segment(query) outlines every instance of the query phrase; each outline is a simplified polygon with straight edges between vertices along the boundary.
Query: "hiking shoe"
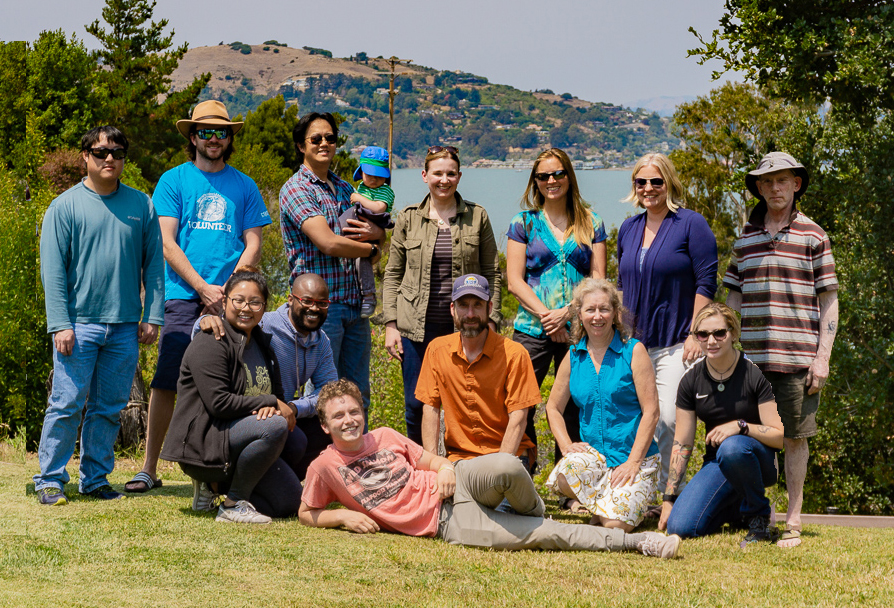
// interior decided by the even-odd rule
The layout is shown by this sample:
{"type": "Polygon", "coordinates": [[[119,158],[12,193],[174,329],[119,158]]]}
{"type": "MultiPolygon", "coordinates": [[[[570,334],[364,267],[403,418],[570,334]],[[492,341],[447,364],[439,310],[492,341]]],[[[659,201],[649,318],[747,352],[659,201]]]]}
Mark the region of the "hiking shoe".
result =
{"type": "Polygon", "coordinates": [[[125,498],[125,495],[114,490],[110,485],[106,484],[86,493],[80,492],[82,495],[101,500],[116,500],[125,498]]]}
{"type": "Polygon", "coordinates": [[[223,504],[220,505],[216,519],[217,522],[234,523],[267,524],[271,523],[271,518],[258,512],[252,504],[245,500],[241,500],[231,507],[227,507],[223,504]]]}
{"type": "Polygon", "coordinates": [[[194,494],[192,504],[192,510],[202,512],[213,512],[218,506],[220,502],[220,496],[212,491],[208,485],[193,478],[192,482],[194,494]]]}
{"type": "Polygon", "coordinates": [[[67,499],[64,493],[58,488],[50,486],[37,490],[40,504],[51,506],[61,506],[67,504],[67,499]]]}
{"type": "Polygon", "coordinates": [[[655,532],[644,532],[646,538],[639,544],[638,549],[646,556],[657,557],[663,559],[671,559],[677,557],[682,538],[676,534],[668,536],[655,532]]]}
{"type": "Polygon", "coordinates": [[[363,299],[361,307],[361,312],[360,316],[364,319],[372,317],[375,314],[377,302],[376,298],[374,296],[368,299],[366,298],[363,299]]]}
{"type": "Polygon", "coordinates": [[[749,531],[741,543],[739,547],[744,548],[750,544],[758,542],[775,542],[778,537],[778,529],[774,526],[770,525],[768,516],[760,515],[752,517],[749,521],[749,531]]]}

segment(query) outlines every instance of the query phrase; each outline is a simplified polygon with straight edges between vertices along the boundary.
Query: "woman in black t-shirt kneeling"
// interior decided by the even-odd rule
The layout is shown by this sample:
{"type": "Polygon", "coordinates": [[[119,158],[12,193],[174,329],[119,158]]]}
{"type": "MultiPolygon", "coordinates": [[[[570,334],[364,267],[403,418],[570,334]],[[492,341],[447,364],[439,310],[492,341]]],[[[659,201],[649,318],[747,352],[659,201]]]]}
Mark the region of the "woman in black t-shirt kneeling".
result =
{"type": "Polygon", "coordinates": [[[684,537],[696,537],[716,532],[726,523],[746,522],[749,530],[741,546],[760,541],[775,541],[775,529],[770,526],[771,505],[765,494],[765,487],[774,484],[777,478],[776,452],[782,447],[783,427],[770,384],[757,367],[733,347],[740,334],[740,324],[734,312],[724,304],[712,303],[702,309],[693,320],[692,330],[705,356],[685,373],[679,385],[677,400],[676,431],[659,528],[684,537]],[[693,449],[697,417],[706,424],[706,450],[703,466],[683,490],[679,491],[693,449]]]}

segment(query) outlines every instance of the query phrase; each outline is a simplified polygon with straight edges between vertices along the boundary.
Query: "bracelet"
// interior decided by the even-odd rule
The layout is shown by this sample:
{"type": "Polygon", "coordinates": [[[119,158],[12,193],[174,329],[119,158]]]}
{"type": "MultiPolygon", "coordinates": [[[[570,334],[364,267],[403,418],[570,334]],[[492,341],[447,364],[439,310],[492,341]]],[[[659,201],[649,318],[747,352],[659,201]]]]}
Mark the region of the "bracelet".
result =
{"type": "Polygon", "coordinates": [[[442,472],[440,471],[446,468],[451,471],[455,473],[455,469],[453,465],[451,464],[442,464],[439,468],[437,472],[438,473],[442,472]]]}
{"type": "Polygon", "coordinates": [[[743,419],[739,419],[738,422],[739,430],[739,434],[748,436],[749,434],[748,423],[743,419]]]}
{"type": "Polygon", "coordinates": [[[673,504],[676,500],[678,498],[678,494],[670,494],[664,493],[662,497],[664,501],[669,502],[673,504]]]}

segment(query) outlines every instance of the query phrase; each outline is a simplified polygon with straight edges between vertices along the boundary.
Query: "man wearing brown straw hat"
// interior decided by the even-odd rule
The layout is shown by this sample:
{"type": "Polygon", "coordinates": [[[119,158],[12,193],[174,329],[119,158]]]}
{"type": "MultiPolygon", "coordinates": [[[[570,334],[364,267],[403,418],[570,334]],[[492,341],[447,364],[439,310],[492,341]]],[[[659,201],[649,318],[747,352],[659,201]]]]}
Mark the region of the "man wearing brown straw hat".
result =
{"type": "Polygon", "coordinates": [[[746,354],[761,370],[771,385],[784,426],[785,471],[789,502],[783,534],[777,544],[783,548],[800,545],[801,509],[809,455],[808,438],[817,434],[816,413],[819,406],[819,394],[829,374],[829,361],[838,322],[837,280],[830,242],[824,230],[798,210],[795,203],[807,189],[809,178],[806,168],[787,153],[773,152],[764,156],[757,168],[746,175],[746,186],[759,201],[734,246],[734,254],[723,282],[729,290],[727,304],[742,314],[741,344],[746,354]]]}
{"type": "Polygon", "coordinates": [[[165,259],[165,325],[160,336],[157,369],[151,385],[145,462],[142,469],[124,488],[130,492],[145,492],[162,484],[157,475],[158,458],[173,412],[180,366],[195,321],[203,313],[218,314],[222,308],[223,285],[238,265],[257,265],[261,254],[262,227],[272,222],[255,181],[226,163],[233,151],[233,138],[244,123],[231,121],[224,105],[220,101],[210,100],[197,104],[190,119],[179,120],[176,124],[178,130],[189,142],[186,149],[191,161],[164,172],[154,192],[153,202],[159,216],[165,259]]]}

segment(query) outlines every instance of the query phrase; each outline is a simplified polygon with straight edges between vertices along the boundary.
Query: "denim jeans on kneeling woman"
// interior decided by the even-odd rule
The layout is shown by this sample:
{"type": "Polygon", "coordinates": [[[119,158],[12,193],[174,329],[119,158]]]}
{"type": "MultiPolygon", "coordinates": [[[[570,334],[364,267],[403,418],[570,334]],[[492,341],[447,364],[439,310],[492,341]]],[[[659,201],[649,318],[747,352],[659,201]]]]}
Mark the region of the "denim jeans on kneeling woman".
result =
{"type": "Polygon", "coordinates": [[[677,534],[683,537],[698,537],[716,532],[726,523],[735,523],[759,515],[767,516],[770,512],[770,504],[765,494],[765,487],[774,484],[777,478],[775,451],[752,437],[741,435],[734,435],[723,441],[717,451],[715,459],[706,462],[680,494],[674,505],[667,523],[667,534],[677,534]]]}

